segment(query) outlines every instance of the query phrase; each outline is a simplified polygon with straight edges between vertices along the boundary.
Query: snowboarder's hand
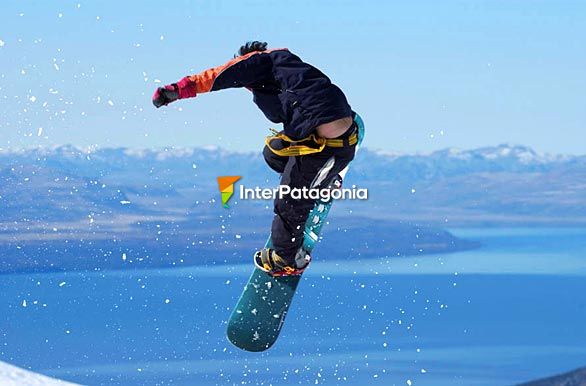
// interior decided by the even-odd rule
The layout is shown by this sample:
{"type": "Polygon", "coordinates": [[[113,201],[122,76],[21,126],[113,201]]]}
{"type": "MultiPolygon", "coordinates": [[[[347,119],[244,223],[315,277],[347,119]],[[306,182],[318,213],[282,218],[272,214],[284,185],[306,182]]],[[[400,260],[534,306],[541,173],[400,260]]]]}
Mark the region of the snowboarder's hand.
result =
{"type": "Polygon", "coordinates": [[[155,92],[152,98],[152,101],[155,107],[160,108],[158,107],[164,106],[180,98],[179,92],[179,88],[177,84],[173,83],[174,84],[167,85],[163,87],[159,87],[155,92]]]}

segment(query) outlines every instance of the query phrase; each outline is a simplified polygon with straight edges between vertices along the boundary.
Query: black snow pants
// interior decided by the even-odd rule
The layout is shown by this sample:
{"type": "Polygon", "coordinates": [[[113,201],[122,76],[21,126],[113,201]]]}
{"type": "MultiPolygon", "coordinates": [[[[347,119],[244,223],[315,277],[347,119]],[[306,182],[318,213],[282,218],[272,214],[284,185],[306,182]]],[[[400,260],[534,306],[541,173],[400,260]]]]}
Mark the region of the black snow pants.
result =
{"type": "MultiPolygon", "coordinates": [[[[356,145],[349,145],[344,141],[345,147],[325,147],[321,152],[307,155],[286,157],[275,155],[266,145],[263,151],[263,155],[268,165],[274,170],[281,175],[280,185],[287,185],[292,188],[325,188],[336,174],[343,170],[354,158],[356,145]]],[[[273,247],[279,256],[286,260],[288,265],[294,266],[295,255],[303,243],[304,226],[309,214],[315,203],[315,199],[297,199],[287,195],[281,199],[277,196],[274,203],[274,211],[275,215],[272,223],[271,234],[273,247]]],[[[357,126],[355,122],[339,139],[346,139],[351,135],[357,133],[357,126]]],[[[286,147],[287,143],[274,140],[270,143],[273,148],[280,149],[286,147]]]]}

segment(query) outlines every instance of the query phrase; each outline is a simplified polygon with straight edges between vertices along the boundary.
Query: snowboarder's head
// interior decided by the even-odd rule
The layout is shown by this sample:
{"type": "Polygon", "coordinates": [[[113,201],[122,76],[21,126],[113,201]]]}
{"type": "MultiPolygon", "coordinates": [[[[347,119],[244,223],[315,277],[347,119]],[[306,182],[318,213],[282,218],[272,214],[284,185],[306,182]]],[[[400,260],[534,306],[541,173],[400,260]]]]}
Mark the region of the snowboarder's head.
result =
{"type": "Polygon", "coordinates": [[[238,56],[242,56],[255,51],[264,51],[266,50],[268,45],[266,42],[256,41],[249,41],[240,47],[235,57],[238,56]]]}

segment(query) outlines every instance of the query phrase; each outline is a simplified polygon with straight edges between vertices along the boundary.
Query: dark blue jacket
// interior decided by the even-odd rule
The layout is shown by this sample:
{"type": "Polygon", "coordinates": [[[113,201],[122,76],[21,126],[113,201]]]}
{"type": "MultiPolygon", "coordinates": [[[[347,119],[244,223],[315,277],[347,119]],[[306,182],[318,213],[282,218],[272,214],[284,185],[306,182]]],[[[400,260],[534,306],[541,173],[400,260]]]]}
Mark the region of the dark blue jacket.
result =
{"type": "Polygon", "coordinates": [[[342,118],[352,116],[352,111],[343,92],[323,73],[286,49],[276,49],[264,51],[255,51],[243,56],[237,57],[225,64],[185,78],[178,82],[178,86],[193,89],[193,94],[230,88],[245,87],[252,91],[255,102],[269,120],[275,123],[283,123],[285,134],[295,139],[303,138],[314,132],[317,126],[342,118]]]}

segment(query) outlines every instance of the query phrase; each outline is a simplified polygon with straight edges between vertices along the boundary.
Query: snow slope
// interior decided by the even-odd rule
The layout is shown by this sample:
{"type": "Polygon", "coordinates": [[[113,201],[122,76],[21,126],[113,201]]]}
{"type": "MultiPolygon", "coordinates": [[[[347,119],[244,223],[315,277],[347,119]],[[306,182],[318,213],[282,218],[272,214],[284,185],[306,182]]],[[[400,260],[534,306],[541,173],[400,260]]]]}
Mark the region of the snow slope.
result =
{"type": "Polygon", "coordinates": [[[74,386],[75,384],[59,380],[25,370],[15,366],[0,361],[0,385],[5,386],[74,386]]]}

